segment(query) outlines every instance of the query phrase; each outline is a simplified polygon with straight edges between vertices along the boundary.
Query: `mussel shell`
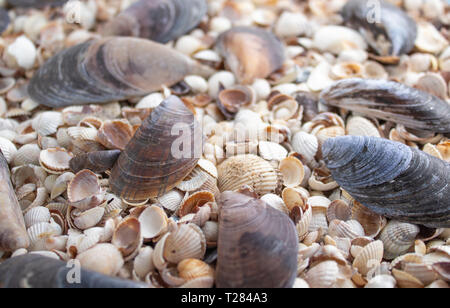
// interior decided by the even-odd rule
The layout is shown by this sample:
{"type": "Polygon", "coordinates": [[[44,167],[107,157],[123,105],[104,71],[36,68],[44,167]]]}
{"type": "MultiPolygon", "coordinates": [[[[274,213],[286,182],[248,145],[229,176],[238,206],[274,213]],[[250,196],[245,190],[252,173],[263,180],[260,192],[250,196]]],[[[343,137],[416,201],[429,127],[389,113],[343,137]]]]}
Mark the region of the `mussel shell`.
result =
{"type": "Polygon", "coordinates": [[[0,34],[4,32],[8,27],[10,23],[10,18],[7,11],[5,9],[1,9],[0,7],[0,34]]]}
{"type": "Polygon", "coordinates": [[[413,19],[408,16],[404,11],[392,4],[383,0],[371,1],[373,0],[349,0],[341,12],[345,22],[362,33],[370,45],[374,49],[382,56],[397,56],[409,53],[414,47],[414,43],[417,36],[417,26],[413,19]],[[376,44],[377,38],[381,35],[385,36],[391,43],[388,53],[380,49],[376,44]]]}
{"type": "Polygon", "coordinates": [[[75,104],[104,103],[143,95],[159,89],[164,85],[169,86],[182,80],[186,75],[195,74],[206,75],[210,73],[209,69],[196,63],[185,55],[181,54],[166,46],[143,39],[119,37],[108,38],[89,41],[64,50],[47,61],[33,76],[28,87],[28,93],[33,100],[45,106],[57,108],[75,104]]]}
{"type": "Polygon", "coordinates": [[[11,181],[11,175],[7,161],[0,149],[0,250],[5,251],[14,251],[21,248],[27,248],[30,243],[26,230],[23,214],[11,181]]]}
{"type": "Polygon", "coordinates": [[[131,281],[110,277],[96,272],[80,269],[79,276],[80,282],[75,281],[77,275],[73,275],[74,271],[75,263],[71,265],[61,261],[35,254],[27,254],[9,259],[0,265],[0,287],[5,288],[144,288],[145,285],[131,281]],[[75,279],[71,284],[70,277],[75,279]]]}
{"type": "Polygon", "coordinates": [[[275,35],[265,30],[254,27],[235,27],[221,34],[218,39],[216,45],[219,51],[225,58],[226,64],[237,77],[241,83],[248,84],[252,83],[257,78],[265,78],[273,72],[281,68],[285,58],[283,45],[275,35]]]}
{"type": "Polygon", "coordinates": [[[170,96],[159,105],[145,120],[121,154],[112,170],[110,181],[111,188],[116,195],[128,200],[143,200],[153,197],[160,197],[173,188],[189,174],[196,165],[202,153],[203,145],[203,137],[200,125],[195,119],[193,114],[177,96],[170,96]],[[176,158],[177,154],[173,152],[173,147],[178,140],[184,146],[190,145],[183,157],[176,158]],[[176,130],[175,124],[183,126],[181,131],[176,130]]]}
{"type": "Polygon", "coordinates": [[[298,240],[297,234],[294,224],[286,214],[268,205],[263,201],[240,193],[227,191],[221,194],[218,200],[220,208],[219,220],[218,255],[216,273],[216,286],[220,288],[271,288],[292,287],[296,276],[297,266],[298,240]]]}
{"type": "Polygon", "coordinates": [[[103,35],[116,36],[129,36],[146,38],[161,43],[166,43],[177,38],[191,30],[198,25],[207,12],[207,4],[206,0],[141,0],[133,4],[107,24],[103,30],[103,35]]]}
{"type": "Polygon", "coordinates": [[[78,155],[71,159],[69,163],[71,169],[75,174],[82,170],[87,169],[92,171],[95,173],[100,173],[105,171],[111,169],[117,160],[121,152],[120,150],[112,150],[108,151],[97,151],[78,155]]]}
{"type": "Polygon", "coordinates": [[[414,148],[410,148],[403,144],[375,137],[366,137],[346,136],[327,140],[322,147],[323,157],[335,180],[355,199],[374,212],[400,221],[423,225],[433,228],[450,227],[450,164],[414,148]]]}
{"type": "Polygon", "coordinates": [[[339,81],[323,91],[320,96],[321,103],[338,107],[360,113],[369,117],[374,117],[400,124],[410,128],[419,129],[442,133],[450,133],[450,104],[428,93],[412,88],[400,83],[390,81],[353,78],[339,81]]]}
{"type": "Polygon", "coordinates": [[[48,5],[49,6],[55,7],[56,6],[60,6],[67,2],[69,0],[7,0],[6,2],[11,5],[13,6],[20,7],[29,7],[40,8],[48,5]]]}

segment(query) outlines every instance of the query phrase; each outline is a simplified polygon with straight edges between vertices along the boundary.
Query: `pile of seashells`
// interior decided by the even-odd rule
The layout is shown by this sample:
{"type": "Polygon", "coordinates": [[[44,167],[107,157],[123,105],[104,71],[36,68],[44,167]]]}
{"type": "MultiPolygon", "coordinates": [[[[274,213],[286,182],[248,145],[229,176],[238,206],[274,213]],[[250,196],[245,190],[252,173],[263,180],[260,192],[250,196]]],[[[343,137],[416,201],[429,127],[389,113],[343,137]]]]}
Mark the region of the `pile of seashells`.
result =
{"type": "Polygon", "coordinates": [[[445,0],[121,0],[2,0],[0,12],[0,178],[0,287],[70,287],[66,263],[82,265],[81,285],[88,287],[154,287],[209,288],[213,287],[378,288],[449,288],[450,272],[450,4],[445,0]],[[175,152],[188,143],[181,156],[175,152]]]}

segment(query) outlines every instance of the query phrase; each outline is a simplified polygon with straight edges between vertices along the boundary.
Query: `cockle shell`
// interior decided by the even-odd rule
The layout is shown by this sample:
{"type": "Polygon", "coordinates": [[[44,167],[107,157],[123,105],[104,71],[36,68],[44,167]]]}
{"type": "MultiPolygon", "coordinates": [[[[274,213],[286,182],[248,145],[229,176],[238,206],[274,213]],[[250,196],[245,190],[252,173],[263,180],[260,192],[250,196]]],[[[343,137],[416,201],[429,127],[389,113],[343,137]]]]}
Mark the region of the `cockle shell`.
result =
{"type": "Polygon", "coordinates": [[[178,264],[182,260],[190,258],[197,258],[202,259],[205,253],[206,249],[206,240],[204,236],[203,232],[197,225],[191,224],[182,224],[177,230],[170,232],[165,242],[164,249],[164,259],[172,263],[178,264]]]}
{"type": "Polygon", "coordinates": [[[179,275],[182,278],[189,280],[195,279],[201,277],[210,277],[214,278],[214,270],[211,266],[204,262],[197,259],[189,258],[180,262],[177,267],[179,275]]]}
{"type": "Polygon", "coordinates": [[[417,27],[413,19],[400,9],[387,1],[381,0],[375,4],[368,0],[349,0],[342,10],[342,15],[345,21],[351,26],[360,31],[372,48],[376,50],[379,55],[384,56],[397,56],[408,53],[414,48],[414,44],[417,34],[417,27]]]}
{"type": "Polygon", "coordinates": [[[218,288],[229,287],[292,287],[297,271],[298,236],[294,225],[287,215],[269,206],[263,201],[238,193],[228,191],[221,194],[219,201],[220,206],[219,223],[218,254],[218,263],[216,269],[216,284],[218,288]]]}
{"type": "Polygon", "coordinates": [[[151,197],[158,197],[163,195],[174,187],[189,174],[196,165],[202,153],[203,143],[203,138],[200,126],[193,114],[181,100],[174,96],[170,96],[156,108],[140,127],[119,157],[111,172],[110,183],[111,189],[116,195],[128,200],[145,200],[151,197]]]}
{"type": "Polygon", "coordinates": [[[384,257],[385,259],[392,260],[408,251],[414,244],[416,238],[420,231],[419,227],[415,225],[407,223],[401,223],[392,219],[385,227],[382,231],[379,238],[383,243],[385,252],[384,257]]]}
{"type": "Polygon", "coordinates": [[[38,223],[45,222],[49,222],[51,217],[49,209],[48,209],[44,207],[35,207],[26,213],[24,217],[26,227],[28,228],[38,223]]]}
{"type": "Polygon", "coordinates": [[[135,256],[138,252],[142,244],[141,230],[141,226],[139,220],[133,217],[127,217],[119,223],[114,232],[111,243],[117,247],[122,254],[126,260],[131,258],[135,256]]]}
{"type": "Polygon", "coordinates": [[[40,152],[39,162],[44,169],[48,172],[52,174],[61,174],[65,172],[70,170],[69,161],[72,159],[73,155],[65,149],[61,148],[49,148],[51,149],[44,150],[40,152]]]}
{"type": "Polygon", "coordinates": [[[123,266],[124,262],[122,255],[118,249],[114,245],[110,244],[98,244],[92,248],[78,255],[76,259],[80,262],[83,268],[101,273],[105,275],[111,276],[115,276],[123,266]]]}
{"type": "Polygon", "coordinates": [[[304,132],[298,132],[293,136],[292,141],[292,146],[295,151],[300,154],[303,155],[308,162],[314,161],[316,155],[319,147],[319,143],[317,137],[311,134],[304,132]]]}
{"type": "Polygon", "coordinates": [[[141,96],[160,89],[164,85],[172,85],[180,81],[187,75],[207,75],[211,73],[210,69],[199,65],[189,58],[165,46],[143,39],[119,37],[113,37],[96,40],[92,40],[67,49],[56,55],[39,68],[31,80],[28,89],[30,97],[38,103],[51,107],[61,107],[78,104],[97,103],[104,103],[136,96],[141,96]]]}
{"type": "Polygon", "coordinates": [[[363,275],[367,275],[370,270],[380,264],[383,258],[383,251],[384,253],[383,244],[381,241],[375,241],[370,243],[363,248],[355,258],[353,262],[353,266],[358,269],[359,273],[363,275]]]}
{"type": "Polygon", "coordinates": [[[259,157],[251,154],[249,155],[240,155],[229,158],[218,166],[218,187],[221,192],[229,190],[232,191],[240,189],[243,185],[247,185],[253,188],[257,194],[263,195],[276,192],[279,187],[279,177],[278,172],[274,169],[270,163],[259,157]]]}
{"type": "Polygon", "coordinates": [[[300,185],[304,179],[305,173],[304,167],[300,160],[294,157],[287,157],[280,161],[279,169],[282,175],[283,181],[283,185],[287,187],[295,187],[300,185]]]}
{"type": "Polygon", "coordinates": [[[350,110],[370,117],[374,117],[400,124],[410,128],[426,130],[441,133],[446,133],[450,132],[450,118],[447,116],[450,112],[450,105],[446,102],[432,95],[396,82],[380,80],[359,79],[355,78],[339,81],[323,91],[321,94],[321,102],[330,105],[350,110]]]}
{"type": "Polygon", "coordinates": [[[141,37],[162,43],[166,43],[188,32],[198,24],[207,12],[207,2],[204,0],[194,0],[187,2],[183,0],[171,0],[167,1],[161,0],[140,0],[133,4],[123,11],[110,22],[105,25],[102,34],[105,36],[126,36],[141,37]]]}
{"type": "Polygon", "coordinates": [[[217,42],[217,47],[222,55],[225,59],[227,65],[236,76],[241,83],[246,84],[251,84],[256,78],[264,78],[281,67],[284,61],[284,53],[283,46],[279,40],[271,33],[262,29],[254,27],[235,27],[219,35],[217,42]]]}
{"type": "Polygon", "coordinates": [[[322,148],[324,159],[334,178],[351,196],[376,213],[402,221],[433,227],[450,227],[450,206],[448,202],[450,191],[449,181],[450,171],[450,165],[443,161],[416,149],[410,148],[400,143],[373,137],[363,137],[347,136],[327,140],[322,148]]]}
{"type": "Polygon", "coordinates": [[[7,162],[0,150],[0,199],[2,204],[0,208],[0,249],[4,251],[14,251],[20,248],[27,248],[30,244],[25,227],[25,224],[21,209],[19,204],[11,182],[11,176],[7,162]]]}
{"type": "Polygon", "coordinates": [[[77,173],[82,170],[87,169],[91,171],[96,173],[100,173],[105,171],[111,169],[117,160],[121,152],[120,150],[111,150],[107,151],[103,151],[91,152],[85,154],[81,154],[74,157],[69,161],[70,168],[73,172],[77,173]]]}
{"type": "Polygon", "coordinates": [[[162,208],[155,205],[152,205],[144,210],[139,217],[139,221],[141,225],[141,232],[144,239],[151,239],[156,237],[166,232],[168,225],[168,219],[167,215],[162,208]]]}
{"type": "Polygon", "coordinates": [[[68,201],[72,206],[77,208],[81,210],[85,210],[90,209],[102,203],[104,199],[104,193],[101,188],[100,184],[96,175],[88,170],[83,170],[78,173],[75,176],[70,182],[67,188],[68,201]]]}
{"type": "Polygon", "coordinates": [[[17,149],[15,145],[9,140],[5,138],[1,137],[0,138],[0,150],[8,163],[11,163],[14,158],[15,154],[17,153],[17,149]]]}

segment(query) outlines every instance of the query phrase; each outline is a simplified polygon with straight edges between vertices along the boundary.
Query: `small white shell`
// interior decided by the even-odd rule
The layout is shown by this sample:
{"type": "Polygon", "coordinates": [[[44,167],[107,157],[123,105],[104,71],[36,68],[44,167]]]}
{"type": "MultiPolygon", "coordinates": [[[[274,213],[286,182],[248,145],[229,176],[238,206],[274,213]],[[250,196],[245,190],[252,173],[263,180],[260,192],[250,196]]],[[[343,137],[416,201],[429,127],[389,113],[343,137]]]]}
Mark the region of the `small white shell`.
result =
{"type": "Polygon", "coordinates": [[[27,228],[28,228],[38,223],[49,222],[51,217],[49,209],[40,206],[31,209],[24,215],[25,223],[27,228]]]}
{"type": "Polygon", "coordinates": [[[282,146],[277,143],[273,142],[261,141],[258,146],[259,150],[259,155],[263,158],[269,161],[276,160],[276,161],[280,161],[286,158],[288,154],[288,151],[282,146]]]}
{"type": "Polygon", "coordinates": [[[37,55],[37,51],[35,46],[31,40],[24,35],[22,35],[15,40],[12,44],[7,47],[6,52],[6,56],[10,58],[15,64],[22,68],[27,69],[31,69],[34,65],[37,55]]]}
{"type": "Polygon", "coordinates": [[[289,157],[282,159],[279,165],[279,169],[282,175],[283,183],[286,187],[294,187],[299,186],[302,182],[305,176],[305,170],[303,165],[300,160],[294,157],[289,157]]]}
{"type": "Polygon", "coordinates": [[[5,138],[1,137],[0,138],[0,149],[4,156],[7,162],[10,163],[12,162],[17,152],[17,149],[15,145],[9,140],[5,138]]]}
{"type": "Polygon", "coordinates": [[[203,77],[195,75],[189,75],[191,76],[186,76],[184,80],[187,83],[194,93],[204,93],[208,91],[208,84],[206,80],[203,77]]]}
{"type": "Polygon", "coordinates": [[[20,166],[30,164],[35,165],[39,165],[39,159],[41,151],[38,145],[36,144],[26,144],[19,148],[15,155],[13,159],[13,166],[20,166]]]}
{"type": "Polygon", "coordinates": [[[48,112],[43,112],[33,119],[32,124],[33,129],[41,136],[45,136],[52,135],[56,133],[59,126],[63,125],[63,118],[61,112],[46,111],[48,112]]]}
{"type": "Polygon", "coordinates": [[[356,49],[365,50],[367,49],[367,45],[363,37],[356,31],[350,28],[341,26],[326,26],[321,28],[314,34],[313,45],[321,51],[327,51],[338,55],[341,51],[348,49],[356,49]]]}
{"type": "Polygon", "coordinates": [[[139,217],[139,221],[141,225],[141,233],[144,239],[151,239],[156,237],[160,235],[167,230],[168,224],[168,219],[167,215],[162,208],[155,205],[152,205],[144,210],[139,217]]]}
{"type": "Polygon", "coordinates": [[[206,249],[206,240],[202,230],[196,225],[191,224],[185,224],[180,226],[177,230],[170,232],[165,243],[164,250],[164,259],[170,262],[177,264],[181,261],[185,259],[190,258],[202,259],[205,253],[206,249]]]}
{"type": "Polygon", "coordinates": [[[435,27],[433,24],[426,22],[418,22],[418,31],[417,38],[415,42],[415,45],[420,51],[429,53],[438,54],[442,52],[449,44],[447,41],[435,27]]]}
{"type": "Polygon", "coordinates": [[[366,284],[365,288],[380,288],[384,289],[389,288],[395,288],[396,284],[396,282],[395,278],[390,275],[378,275],[373,278],[366,284]]]}
{"type": "Polygon", "coordinates": [[[218,96],[219,90],[219,83],[223,85],[226,88],[230,87],[236,83],[236,80],[233,74],[229,72],[225,71],[221,71],[221,72],[216,73],[209,78],[208,83],[209,91],[209,95],[214,98],[218,96]]]}
{"type": "Polygon", "coordinates": [[[366,136],[381,137],[381,136],[376,126],[370,121],[363,117],[357,116],[355,116],[350,118],[347,122],[346,130],[348,135],[359,136],[366,136]]]}
{"type": "Polygon", "coordinates": [[[286,206],[282,198],[275,194],[267,194],[263,196],[262,195],[261,200],[265,202],[272,207],[285,213],[285,214],[289,214],[289,210],[286,206]]]}
{"type": "Polygon", "coordinates": [[[307,30],[308,26],[308,21],[304,15],[299,13],[293,13],[286,11],[281,14],[275,26],[274,32],[277,36],[282,37],[294,37],[298,36],[302,34],[307,30]]]}
{"type": "Polygon", "coordinates": [[[124,265],[124,261],[120,252],[114,245],[110,244],[99,244],[78,255],[76,259],[80,262],[83,268],[101,273],[105,275],[114,276],[118,273],[123,266],[124,265]]]}
{"type": "Polygon", "coordinates": [[[139,253],[135,259],[133,265],[134,270],[137,275],[142,279],[148,274],[153,271],[155,267],[153,263],[153,255],[154,251],[152,247],[147,246],[140,249],[139,253]]]}
{"type": "Polygon", "coordinates": [[[73,214],[76,216],[73,220],[75,226],[81,230],[85,230],[93,227],[97,225],[101,220],[105,212],[105,208],[101,207],[96,207],[91,209],[90,209],[79,214],[73,214]]]}
{"type": "Polygon", "coordinates": [[[353,262],[353,267],[357,268],[360,274],[365,275],[373,268],[379,265],[383,258],[384,249],[382,241],[374,241],[365,246],[355,258],[353,262]]]}

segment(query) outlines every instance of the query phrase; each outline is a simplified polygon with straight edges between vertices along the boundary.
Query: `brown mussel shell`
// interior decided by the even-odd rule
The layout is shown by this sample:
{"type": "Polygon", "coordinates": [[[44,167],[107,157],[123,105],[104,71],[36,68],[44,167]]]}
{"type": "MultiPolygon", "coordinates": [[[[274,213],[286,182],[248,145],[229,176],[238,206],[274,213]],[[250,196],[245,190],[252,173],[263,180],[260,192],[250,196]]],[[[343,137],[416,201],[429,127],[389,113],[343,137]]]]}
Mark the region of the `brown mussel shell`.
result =
{"type": "Polygon", "coordinates": [[[207,4],[206,0],[140,0],[130,6],[111,21],[105,25],[102,35],[107,36],[120,36],[139,37],[148,39],[162,43],[166,43],[177,38],[191,30],[198,25],[207,12],[207,4]]]}
{"type": "Polygon", "coordinates": [[[159,105],[144,121],[119,157],[111,172],[110,183],[112,191],[118,196],[127,200],[145,200],[152,197],[160,197],[174,187],[188,175],[196,165],[203,152],[203,137],[200,125],[195,119],[190,109],[176,96],[170,96],[159,105]]]}
{"type": "Polygon", "coordinates": [[[186,75],[196,74],[205,76],[211,74],[211,69],[197,63],[186,56],[177,52],[170,48],[160,44],[143,39],[123,37],[112,37],[103,39],[93,40],[67,49],[54,56],[37,71],[31,80],[28,89],[30,97],[35,101],[45,106],[57,108],[72,105],[94,103],[104,103],[144,95],[150,92],[158,90],[164,85],[169,86],[181,81],[186,75]]]}
{"type": "Polygon", "coordinates": [[[218,200],[220,208],[219,219],[218,254],[216,273],[216,286],[220,288],[271,288],[292,287],[297,273],[298,238],[295,226],[289,217],[282,212],[271,207],[261,200],[240,193],[227,191],[221,194],[218,200]]]}
{"type": "Polygon", "coordinates": [[[404,125],[405,127],[442,133],[450,133],[450,104],[430,94],[394,81],[363,79],[356,78],[339,81],[323,91],[320,96],[321,103],[357,112],[369,117],[374,117],[388,121],[404,125]]]}
{"type": "Polygon", "coordinates": [[[108,151],[97,151],[78,155],[71,159],[69,163],[71,169],[75,174],[82,170],[86,169],[90,170],[95,173],[101,173],[107,170],[111,169],[117,160],[121,152],[120,150],[112,150],[108,151]]]}
{"type": "Polygon", "coordinates": [[[265,30],[253,27],[235,27],[219,35],[216,45],[219,51],[225,59],[226,64],[237,77],[240,82],[244,84],[251,84],[257,78],[265,78],[275,71],[281,68],[285,58],[283,45],[275,35],[265,30]]]}
{"type": "Polygon", "coordinates": [[[16,194],[12,185],[10,172],[8,164],[1,151],[0,152],[0,250],[7,251],[14,251],[20,248],[27,248],[29,245],[29,239],[26,231],[25,224],[21,209],[16,194]]]}
{"type": "Polygon", "coordinates": [[[404,222],[422,225],[432,228],[450,228],[450,164],[423,152],[400,143],[375,137],[366,137],[346,136],[328,139],[322,147],[323,157],[334,178],[352,197],[375,213],[404,222]]]}
{"type": "Polygon", "coordinates": [[[139,283],[107,276],[96,272],[80,269],[80,282],[76,283],[75,277],[73,273],[74,264],[66,263],[62,261],[34,254],[27,254],[9,259],[0,265],[0,286],[3,288],[144,288],[145,285],[139,283]],[[71,283],[68,277],[73,277],[75,281],[71,283]]]}
{"type": "Polygon", "coordinates": [[[417,26],[413,19],[408,16],[404,11],[392,4],[383,0],[371,1],[373,0],[349,0],[341,12],[345,22],[352,27],[359,30],[371,47],[381,56],[398,56],[409,53],[414,47],[414,43],[417,36],[417,26]],[[391,44],[386,44],[387,40],[391,44]]]}

